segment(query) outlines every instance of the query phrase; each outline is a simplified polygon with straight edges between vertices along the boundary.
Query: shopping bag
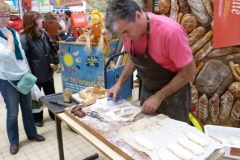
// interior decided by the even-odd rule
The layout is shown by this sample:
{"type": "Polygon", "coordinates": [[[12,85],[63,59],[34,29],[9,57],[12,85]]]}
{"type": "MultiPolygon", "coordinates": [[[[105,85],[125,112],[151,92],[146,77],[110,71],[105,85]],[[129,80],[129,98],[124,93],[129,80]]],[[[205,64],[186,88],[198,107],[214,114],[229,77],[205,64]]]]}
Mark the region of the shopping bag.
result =
{"type": "Polygon", "coordinates": [[[43,96],[41,92],[36,84],[34,84],[31,90],[32,102],[32,113],[37,113],[41,112],[44,108],[44,106],[41,100],[40,99],[41,96],[43,96]]]}

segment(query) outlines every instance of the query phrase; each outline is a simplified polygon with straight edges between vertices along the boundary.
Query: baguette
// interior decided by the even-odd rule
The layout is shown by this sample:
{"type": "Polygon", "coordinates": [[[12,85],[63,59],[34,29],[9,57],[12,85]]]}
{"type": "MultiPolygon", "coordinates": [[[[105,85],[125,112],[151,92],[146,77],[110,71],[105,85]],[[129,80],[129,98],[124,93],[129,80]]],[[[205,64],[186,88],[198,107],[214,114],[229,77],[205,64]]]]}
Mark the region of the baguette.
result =
{"type": "Polygon", "coordinates": [[[202,46],[212,39],[213,33],[211,29],[210,31],[209,31],[201,38],[194,44],[191,46],[192,53],[193,53],[197,52],[201,47],[202,49],[202,46]]]}
{"type": "Polygon", "coordinates": [[[200,62],[197,66],[196,68],[196,72],[195,76],[197,76],[201,70],[204,65],[204,62],[200,62]]]}
{"type": "Polygon", "coordinates": [[[209,0],[202,0],[202,1],[207,12],[210,17],[213,18],[213,10],[211,5],[211,1],[209,0]]]}
{"type": "Polygon", "coordinates": [[[231,54],[223,56],[222,57],[223,59],[228,60],[228,61],[233,59],[240,58],[240,53],[233,53],[235,54],[231,54]]]}
{"type": "Polygon", "coordinates": [[[177,4],[177,0],[171,0],[171,8],[169,17],[176,21],[177,19],[179,8],[179,6],[177,4]]]}
{"type": "Polygon", "coordinates": [[[240,52],[240,48],[238,47],[227,47],[225,48],[221,48],[212,50],[207,56],[207,57],[212,58],[214,57],[227,55],[231,53],[239,53],[240,52]]]}
{"type": "Polygon", "coordinates": [[[198,26],[200,27],[195,28],[192,32],[187,35],[188,43],[189,41],[190,46],[194,44],[196,42],[206,34],[206,28],[202,26],[198,26]]]}
{"type": "Polygon", "coordinates": [[[207,56],[207,55],[213,48],[212,43],[212,39],[204,45],[203,48],[200,49],[195,55],[195,59],[198,61],[202,59],[206,56],[207,56]]]}

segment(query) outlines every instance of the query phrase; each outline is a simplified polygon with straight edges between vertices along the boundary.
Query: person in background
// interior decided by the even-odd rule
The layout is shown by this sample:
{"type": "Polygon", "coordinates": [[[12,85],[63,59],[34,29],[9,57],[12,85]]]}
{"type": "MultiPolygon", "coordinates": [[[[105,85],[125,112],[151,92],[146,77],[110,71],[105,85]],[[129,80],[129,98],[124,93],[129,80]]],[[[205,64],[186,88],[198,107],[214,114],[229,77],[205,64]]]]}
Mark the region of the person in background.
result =
{"type": "MultiPolygon", "coordinates": [[[[59,35],[59,31],[57,30],[62,30],[62,28],[58,22],[55,18],[53,14],[50,12],[48,12],[45,16],[44,28],[47,33],[48,33],[53,41],[53,43],[54,41],[57,47],[57,43],[55,42],[62,40],[58,37],[60,37],[59,35]]],[[[58,46],[57,49],[58,51],[58,46]]]]}
{"type": "Polygon", "coordinates": [[[60,33],[61,38],[62,40],[66,40],[68,37],[72,37],[72,33],[71,20],[71,13],[72,15],[71,11],[68,10],[64,12],[65,26],[66,26],[64,31],[63,29],[60,33]]]}
{"type": "MultiPolygon", "coordinates": [[[[59,60],[56,49],[55,44],[50,37],[49,34],[42,29],[42,22],[43,20],[38,12],[34,11],[29,11],[24,14],[23,19],[23,27],[24,31],[20,36],[21,43],[24,50],[26,54],[27,59],[32,72],[37,78],[36,84],[40,90],[43,89],[45,95],[52,94],[56,93],[55,92],[53,74],[54,71],[58,69],[59,60]],[[52,58],[54,62],[50,62],[52,58]]],[[[35,125],[39,127],[43,126],[43,110],[39,113],[33,113],[34,117],[35,125]]],[[[55,117],[54,114],[49,110],[49,115],[54,121],[55,117]]]]}
{"type": "Polygon", "coordinates": [[[58,22],[64,31],[65,27],[65,21],[62,20],[59,16],[60,15],[55,15],[55,17],[58,22]]]}
{"type": "Polygon", "coordinates": [[[19,103],[21,110],[23,123],[26,135],[29,140],[35,140],[39,142],[46,139],[42,136],[37,134],[36,128],[34,124],[34,119],[32,113],[32,103],[31,92],[25,95],[18,91],[9,83],[7,79],[16,85],[25,73],[29,72],[29,68],[27,62],[24,51],[21,46],[20,40],[19,39],[19,35],[14,29],[7,27],[10,17],[10,6],[4,2],[0,2],[0,73],[0,91],[6,105],[7,113],[6,123],[7,129],[7,133],[10,144],[10,153],[14,154],[18,153],[19,149],[19,136],[18,123],[19,103]],[[5,78],[4,73],[6,76],[5,78]]]}
{"type": "Polygon", "coordinates": [[[21,33],[23,28],[22,25],[22,19],[18,16],[21,14],[19,14],[17,9],[13,8],[11,8],[10,11],[10,21],[8,25],[9,27],[14,29],[19,33],[21,33]]]}
{"type": "Polygon", "coordinates": [[[142,108],[143,113],[151,114],[156,112],[167,115],[173,119],[189,123],[189,118],[188,116],[190,108],[191,96],[189,81],[195,76],[196,68],[192,53],[186,37],[187,35],[185,29],[180,24],[168,17],[154,14],[149,12],[143,12],[137,4],[132,0],[112,0],[107,6],[105,18],[105,27],[111,32],[116,32],[122,35],[125,50],[131,53],[125,65],[123,72],[115,85],[109,89],[108,96],[112,96],[115,100],[119,91],[128,78],[132,75],[136,68],[142,80],[142,87],[141,100],[140,104],[142,108]]]}

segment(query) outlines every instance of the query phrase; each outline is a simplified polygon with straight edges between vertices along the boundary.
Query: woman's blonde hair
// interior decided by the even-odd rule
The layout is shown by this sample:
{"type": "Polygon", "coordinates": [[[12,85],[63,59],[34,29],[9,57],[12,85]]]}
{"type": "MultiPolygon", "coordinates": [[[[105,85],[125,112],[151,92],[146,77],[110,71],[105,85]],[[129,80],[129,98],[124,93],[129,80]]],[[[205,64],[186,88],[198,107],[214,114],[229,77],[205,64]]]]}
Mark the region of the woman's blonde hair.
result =
{"type": "Polygon", "coordinates": [[[2,0],[0,0],[0,12],[9,11],[10,13],[10,7],[11,9],[10,5],[9,5],[2,0]]]}

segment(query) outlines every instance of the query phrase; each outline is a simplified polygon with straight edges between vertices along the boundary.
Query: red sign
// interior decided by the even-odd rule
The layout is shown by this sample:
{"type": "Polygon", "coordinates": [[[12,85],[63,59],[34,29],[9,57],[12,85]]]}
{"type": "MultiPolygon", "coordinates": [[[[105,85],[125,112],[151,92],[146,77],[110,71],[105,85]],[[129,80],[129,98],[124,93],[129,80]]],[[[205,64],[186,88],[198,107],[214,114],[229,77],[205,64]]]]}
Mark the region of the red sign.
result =
{"type": "Polygon", "coordinates": [[[213,34],[213,48],[219,48],[231,46],[238,45],[240,44],[240,0],[214,0],[214,15],[213,34]]]}
{"type": "Polygon", "coordinates": [[[88,21],[87,17],[85,13],[79,13],[75,14],[71,14],[71,20],[73,35],[76,39],[78,37],[77,30],[77,28],[82,28],[88,25],[88,21]]]}

